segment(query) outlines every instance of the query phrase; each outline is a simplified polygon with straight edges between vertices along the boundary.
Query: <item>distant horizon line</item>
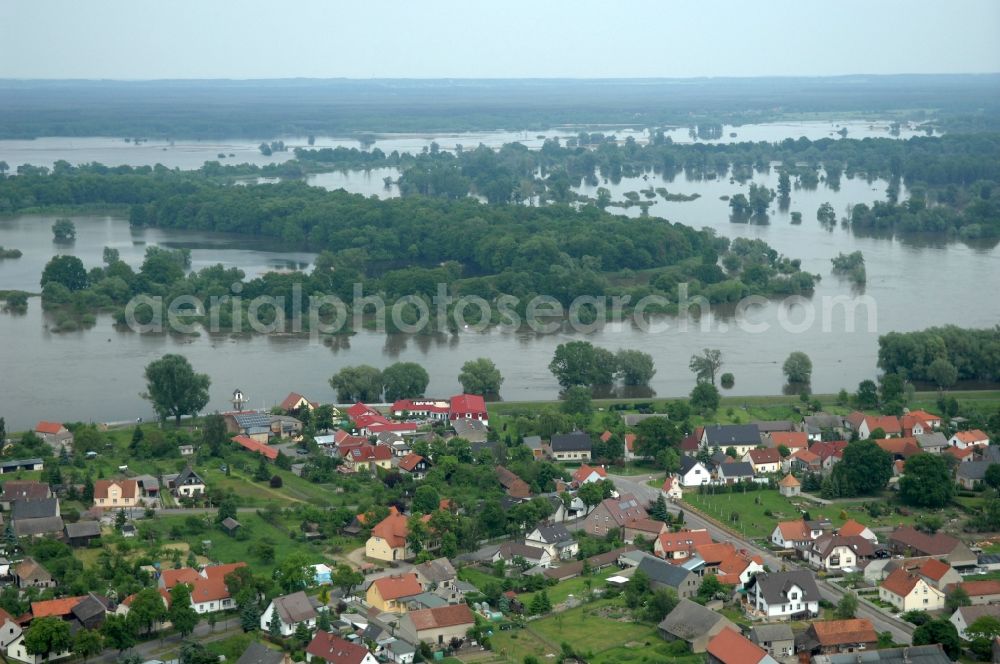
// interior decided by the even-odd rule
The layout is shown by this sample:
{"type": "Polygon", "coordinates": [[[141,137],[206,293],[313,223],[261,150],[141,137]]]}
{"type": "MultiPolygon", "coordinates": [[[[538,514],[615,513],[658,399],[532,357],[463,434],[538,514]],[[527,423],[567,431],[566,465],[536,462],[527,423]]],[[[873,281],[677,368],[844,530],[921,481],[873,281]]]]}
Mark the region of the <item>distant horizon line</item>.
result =
{"type": "Polygon", "coordinates": [[[915,72],[881,73],[809,74],[766,74],[750,76],[732,75],[653,76],[584,77],[574,76],[536,76],[478,77],[456,76],[396,77],[356,77],[342,76],[326,77],[304,76],[274,77],[181,77],[135,78],[95,77],[76,78],[54,77],[50,78],[34,77],[12,77],[0,76],[0,83],[146,83],[169,82],[237,82],[245,83],[262,82],[460,82],[544,82],[548,81],[575,82],[685,82],[747,80],[765,80],[889,78],[959,78],[1000,76],[1000,71],[923,73],[915,72]]]}

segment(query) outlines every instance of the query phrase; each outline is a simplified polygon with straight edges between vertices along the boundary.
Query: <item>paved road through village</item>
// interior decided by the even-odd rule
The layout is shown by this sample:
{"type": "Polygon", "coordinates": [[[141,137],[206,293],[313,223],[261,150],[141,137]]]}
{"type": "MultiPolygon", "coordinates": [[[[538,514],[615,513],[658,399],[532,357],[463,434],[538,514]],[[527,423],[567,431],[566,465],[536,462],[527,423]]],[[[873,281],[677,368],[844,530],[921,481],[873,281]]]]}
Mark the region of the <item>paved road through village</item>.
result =
{"type": "MultiPolygon", "coordinates": [[[[772,553],[749,540],[737,536],[717,524],[694,513],[689,509],[684,509],[685,523],[691,529],[706,529],[715,541],[723,542],[729,541],[736,545],[762,557],[766,565],[774,571],[784,568],[805,567],[787,559],[779,558],[772,553]]],[[[913,626],[864,604],[859,602],[857,613],[858,617],[870,619],[877,632],[890,632],[894,641],[901,644],[909,644],[912,640],[913,626]]],[[[619,492],[632,494],[642,501],[654,502],[660,491],[645,483],[652,479],[660,479],[659,475],[633,476],[623,476],[609,475],[619,492]]],[[[844,591],[818,579],[821,597],[836,604],[843,595],[844,591]]],[[[675,504],[668,504],[671,511],[675,513],[683,509],[675,504]]]]}

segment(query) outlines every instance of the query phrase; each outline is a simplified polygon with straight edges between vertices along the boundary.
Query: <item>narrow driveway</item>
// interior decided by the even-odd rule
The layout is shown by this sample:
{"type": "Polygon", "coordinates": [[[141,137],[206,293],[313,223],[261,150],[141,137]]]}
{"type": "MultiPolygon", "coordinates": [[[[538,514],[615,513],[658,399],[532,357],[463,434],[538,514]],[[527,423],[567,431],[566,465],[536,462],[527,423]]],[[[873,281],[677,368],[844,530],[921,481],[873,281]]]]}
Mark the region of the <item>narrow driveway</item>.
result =
{"type": "MultiPolygon", "coordinates": [[[[789,569],[811,569],[792,560],[779,558],[772,553],[749,540],[738,536],[684,507],[674,503],[668,503],[668,509],[675,514],[683,509],[686,527],[693,529],[706,529],[714,540],[720,542],[728,541],[754,554],[761,556],[767,566],[772,570],[789,569]]],[[[870,619],[877,632],[890,632],[895,642],[903,644],[911,643],[914,626],[859,602],[857,613],[857,617],[870,619]]],[[[619,492],[633,494],[641,501],[654,502],[659,494],[659,490],[646,484],[647,481],[661,478],[656,474],[644,476],[618,476],[608,474],[619,492]]],[[[824,581],[817,579],[817,584],[822,598],[836,604],[845,593],[840,589],[824,581]]]]}

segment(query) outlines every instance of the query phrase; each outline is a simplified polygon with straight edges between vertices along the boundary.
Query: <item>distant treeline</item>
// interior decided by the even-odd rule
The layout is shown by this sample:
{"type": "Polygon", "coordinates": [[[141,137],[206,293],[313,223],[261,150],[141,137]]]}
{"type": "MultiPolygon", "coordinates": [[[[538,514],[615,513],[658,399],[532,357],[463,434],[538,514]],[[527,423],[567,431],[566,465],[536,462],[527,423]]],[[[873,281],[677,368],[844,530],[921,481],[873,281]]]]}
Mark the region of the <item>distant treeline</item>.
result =
{"type": "Polygon", "coordinates": [[[0,80],[0,138],[31,138],[43,136],[113,136],[147,138],[247,138],[257,140],[313,134],[348,135],[366,132],[447,132],[502,129],[535,130],[567,125],[698,126],[696,133],[710,136],[721,123],[742,124],[794,117],[873,115],[913,120],[933,120],[948,131],[1000,129],[1000,87],[997,75],[903,75],[817,78],[765,78],[686,80],[654,79],[532,80],[268,80],[246,81],[30,81],[0,80]]]}
{"type": "MultiPolygon", "coordinates": [[[[402,169],[399,185],[402,193],[459,198],[475,192],[492,203],[522,202],[536,196],[562,203],[581,199],[571,189],[583,183],[598,187],[603,177],[617,184],[622,178],[654,174],[670,181],[682,172],[693,179],[731,177],[744,183],[757,172],[769,172],[773,164],[799,188],[814,189],[822,178],[836,190],[843,176],[888,180],[889,201],[873,210],[859,205],[850,216],[850,223],[866,230],[890,231],[955,232],[967,238],[1000,236],[1000,197],[992,194],[1000,185],[1000,134],[978,134],[913,138],[908,140],[882,139],[788,139],[779,143],[749,142],[721,145],[676,145],[657,131],[648,145],[640,145],[631,137],[619,144],[606,135],[583,133],[565,142],[551,139],[535,152],[516,142],[495,150],[481,146],[455,154],[435,148],[417,155],[343,148],[315,150],[296,149],[296,158],[304,164],[323,164],[337,168],[363,169],[392,166],[402,169]],[[902,180],[912,193],[905,205],[897,205],[902,180]]],[[[595,204],[606,208],[612,201],[599,190],[595,204]]]]}
{"type": "Polygon", "coordinates": [[[946,326],[906,333],[893,332],[879,337],[878,367],[888,374],[897,374],[911,380],[931,382],[946,387],[958,380],[966,380],[1000,382],[1000,326],[988,329],[965,329],[954,326],[946,326]]]}

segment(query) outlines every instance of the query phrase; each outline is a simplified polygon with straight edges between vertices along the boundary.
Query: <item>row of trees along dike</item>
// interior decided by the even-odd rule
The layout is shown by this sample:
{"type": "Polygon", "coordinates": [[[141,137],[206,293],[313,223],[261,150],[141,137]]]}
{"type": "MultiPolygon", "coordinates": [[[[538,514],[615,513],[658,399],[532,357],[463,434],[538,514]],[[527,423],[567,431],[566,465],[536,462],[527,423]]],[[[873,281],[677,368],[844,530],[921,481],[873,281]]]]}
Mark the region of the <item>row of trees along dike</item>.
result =
{"type": "MultiPolygon", "coordinates": [[[[139,293],[160,296],[193,295],[205,301],[241,282],[243,308],[257,295],[285,296],[286,318],[292,319],[293,284],[301,285],[303,294],[326,293],[350,303],[357,283],[369,294],[379,293],[390,303],[411,295],[429,302],[443,282],[452,296],[479,296],[491,301],[504,294],[519,298],[514,309],[524,320],[528,301],[537,294],[553,297],[566,307],[578,296],[628,296],[633,304],[649,294],[664,297],[667,304],[648,311],[676,311],[680,284],[687,284],[689,297],[701,295],[714,304],[734,302],[748,295],[811,294],[818,276],[801,271],[800,261],[783,256],[760,240],[718,238],[711,230],[697,230],[657,218],[627,219],[591,207],[549,206],[541,207],[484,205],[473,199],[448,200],[426,197],[379,200],[340,191],[330,192],[298,182],[230,187],[198,171],[185,172],[156,168],[110,168],[92,165],[32,171],[0,180],[0,201],[7,201],[14,210],[59,205],[128,205],[133,225],[232,232],[275,238],[291,245],[323,249],[309,275],[269,273],[248,281],[242,271],[217,265],[189,274],[188,255],[151,246],[141,266],[127,266],[113,250],[105,254],[104,266],[85,266],[74,256],[58,256],[48,266],[41,282],[45,306],[71,312],[122,311],[126,301],[139,293]]],[[[220,327],[249,332],[246,316],[232,317],[231,303],[219,303],[216,311],[190,312],[189,321],[218,320],[220,327]]],[[[580,314],[585,323],[597,316],[596,309],[586,304],[580,314]]],[[[466,307],[467,324],[477,324],[478,307],[466,307]]],[[[405,323],[417,322],[416,309],[404,306],[405,323]]],[[[437,322],[442,329],[454,329],[454,317],[437,322]]],[[[501,322],[501,311],[494,306],[491,323],[501,322]]]]}

